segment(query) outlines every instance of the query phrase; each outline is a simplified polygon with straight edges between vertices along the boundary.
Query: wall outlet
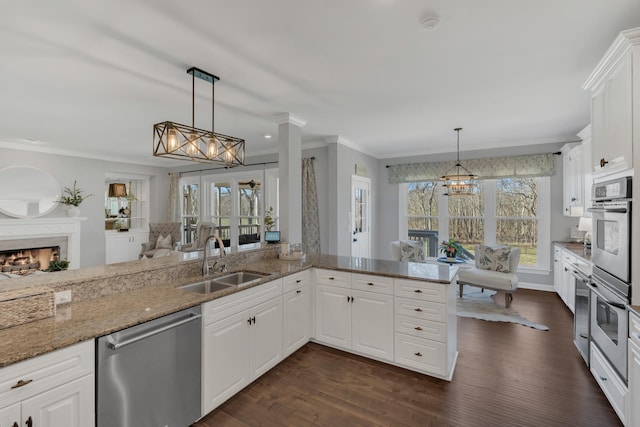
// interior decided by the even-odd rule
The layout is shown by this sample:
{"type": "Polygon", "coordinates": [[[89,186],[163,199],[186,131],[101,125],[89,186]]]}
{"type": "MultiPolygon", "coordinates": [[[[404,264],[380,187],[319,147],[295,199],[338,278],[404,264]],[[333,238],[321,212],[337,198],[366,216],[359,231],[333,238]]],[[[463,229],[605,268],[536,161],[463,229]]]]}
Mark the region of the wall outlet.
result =
{"type": "Polygon", "coordinates": [[[57,305],[69,303],[72,301],[72,294],[71,290],[65,290],[67,291],[56,292],[54,295],[55,301],[55,305],[57,305]]]}

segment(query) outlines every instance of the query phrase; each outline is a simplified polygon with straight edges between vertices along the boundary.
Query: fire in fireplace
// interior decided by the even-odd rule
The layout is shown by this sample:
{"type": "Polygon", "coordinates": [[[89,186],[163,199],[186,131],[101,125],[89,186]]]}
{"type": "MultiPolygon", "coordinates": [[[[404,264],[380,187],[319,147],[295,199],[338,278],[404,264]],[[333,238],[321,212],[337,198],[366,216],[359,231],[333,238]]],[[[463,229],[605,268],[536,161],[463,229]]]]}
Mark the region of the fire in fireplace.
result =
{"type": "Polygon", "coordinates": [[[26,275],[34,272],[38,270],[45,270],[48,268],[50,261],[60,260],[60,246],[53,246],[51,247],[34,248],[24,249],[0,251],[0,271],[4,273],[9,273],[22,275],[26,275]]]}

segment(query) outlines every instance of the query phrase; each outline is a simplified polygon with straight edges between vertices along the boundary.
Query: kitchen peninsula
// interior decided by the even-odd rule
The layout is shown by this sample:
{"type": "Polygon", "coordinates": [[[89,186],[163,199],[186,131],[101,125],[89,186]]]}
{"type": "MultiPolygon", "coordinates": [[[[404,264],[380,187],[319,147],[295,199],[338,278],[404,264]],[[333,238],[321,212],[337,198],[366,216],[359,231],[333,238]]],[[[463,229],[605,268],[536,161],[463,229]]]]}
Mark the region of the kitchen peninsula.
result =
{"type": "MultiPolygon", "coordinates": [[[[281,323],[277,329],[278,355],[263,373],[310,340],[440,378],[451,380],[457,356],[456,341],[455,286],[457,268],[444,265],[399,262],[324,255],[310,256],[304,261],[286,261],[277,259],[277,247],[267,245],[254,250],[230,254],[225,258],[230,271],[248,270],[266,274],[260,281],[240,289],[232,287],[208,294],[183,291],[178,286],[201,280],[199,255],[178,253],[167,257],[17,279],[10,287],[50,286],[56,292],[72,290],[72,303],[58,306],[55,316],[1,330],[0,376],[26,363],[78,344],[92,342],[96,338],[191,307],[203,305],[203,330],[228,317],[225,304],[239,309],[244,300],[251,300],[254,305],[266,290],[279,307],[281,323]],[[304,321],[292,319],[288,312],[290,299],[308,294],[301,310],[291,312],[305,317],[304,321]],[[288,340],[288,328],[292,325],[308,325],[302,339],[288,340]]],[[[203,399],[203,416],[230,396],[225,395],[216,399],[203,399]]],[[[203,332],[203,347],[206,355],[207,333],[203,332]]],[[[208,394],[204,376],[203,393],[208,394]]],[[[0,414],[5,403],[0,397],[0,414]]]]}

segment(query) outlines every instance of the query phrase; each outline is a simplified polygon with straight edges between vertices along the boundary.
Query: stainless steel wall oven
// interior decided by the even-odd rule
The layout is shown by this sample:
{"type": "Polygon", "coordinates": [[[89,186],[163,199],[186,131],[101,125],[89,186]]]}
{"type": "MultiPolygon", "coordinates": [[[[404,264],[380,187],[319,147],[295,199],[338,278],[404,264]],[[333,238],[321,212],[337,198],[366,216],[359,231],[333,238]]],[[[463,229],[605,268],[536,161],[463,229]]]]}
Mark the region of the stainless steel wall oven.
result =
{"type": "Polygon", "coordinates": [[[590,318],[590,332],[592,344],[596,345],[623,380],[627,383],[627,357],[628,313],[625,306],[631,301],[631,189],[632,181],[630,176],[595,184],[593,188],[593,204],[591,209],[593,222],[592,259],[594,265],[591,283],[590,318]]]}

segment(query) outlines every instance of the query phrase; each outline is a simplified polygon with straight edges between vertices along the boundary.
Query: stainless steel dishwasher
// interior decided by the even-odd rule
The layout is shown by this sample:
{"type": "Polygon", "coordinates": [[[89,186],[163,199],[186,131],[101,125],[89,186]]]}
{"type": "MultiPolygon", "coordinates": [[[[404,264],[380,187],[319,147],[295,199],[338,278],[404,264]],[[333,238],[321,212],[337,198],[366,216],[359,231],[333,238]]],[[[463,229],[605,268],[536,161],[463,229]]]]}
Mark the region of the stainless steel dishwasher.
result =
{"type": "Polygon", "coordinates": [[[97,402],[96,421],[98,427],[187,427],[201,417],[201,307],[194,307],[135,326],[97,339],[97,375],[96,396],[97,402]]]}

